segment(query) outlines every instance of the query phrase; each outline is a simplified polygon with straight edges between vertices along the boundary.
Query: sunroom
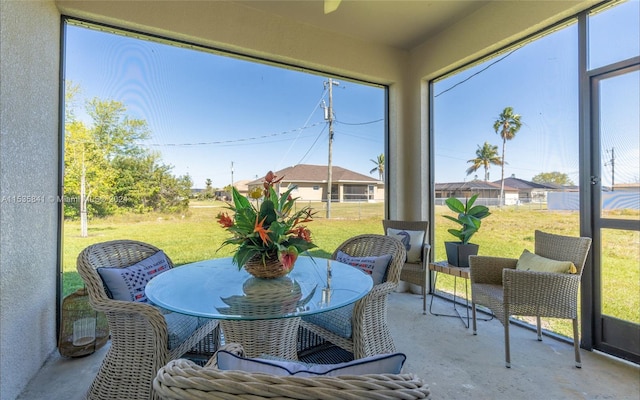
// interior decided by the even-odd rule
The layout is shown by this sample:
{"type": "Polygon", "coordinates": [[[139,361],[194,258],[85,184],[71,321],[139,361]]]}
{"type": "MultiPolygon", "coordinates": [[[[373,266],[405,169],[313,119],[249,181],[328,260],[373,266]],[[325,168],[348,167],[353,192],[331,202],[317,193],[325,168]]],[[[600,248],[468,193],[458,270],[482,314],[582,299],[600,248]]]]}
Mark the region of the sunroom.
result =
{"type": "MultiPolygon", "coordinates": [[[[512,49],[571,25],[577,39],[564,50],[575,55],[575,76],[577,97],[575,107],[577,130],[573,133],[574,183],[581,188],[573,233],[594,238],[593,248],[582,283],[581,346],[587,350],[597,350],[638,363],[640,351],[637,343],[640,315],[619,318],[606,307],[608,293],[603,287],[601,259],[608,251],[606,246],[622,232],[635,239],[627,253],[635,253],[631,281],[638,273],[638,238],[640,223],[637,212],[612,216],[600,209],[602,187],[615,184],[603,178],[615,158],[608,152],[616,141],[595,116],[607,107],[599,103],[617,96],[607,86],[621,76],[638,80],[639,68],[637,11],[638,2],[562,1],[341,1],[335,11],[325,14],[322,1],[70,1],[61,0],[5,1],[1,5],[1,153],[0,326],[0,398],[15,400],[51,354],[55,352],[62,297],[62,206],[58,200],[63,193],[64,61],[65,29],[69,21],[95,29],[116,30],[184,46],[197,46],[291,69],[299,69],[381,86],[385,91],[385,218],[431,221],[430,243],[443,242],[436,234],[435,187],[438,171],[447,167],[436,158],[436,147],[456,139],[447,137],[437,94],[452,83],[446,78],[479,65],[491,56],[508,54],[512,49]],[[623,38],[599,38],[589,27],[591,16],[621,7],[636,15],[635,24],[625,31],[637,38],[625,55],[589,68],[589,56],[600,47],[623,45],[623,38]],[[592,32],[594,45],[588,41],[592,32]],[[34,198],[42,201],[22,202],[34,198]]],[[[615,149],[636,148],[635,158],[627,162],[638,170],[637,142],[622,143],[615,149]]],[[[638,279],[627,294],[630,303],[638,305],[638,279]]],[[[624,94],[637,103],[637,85],[624,94]]],[[[622,165],[619,151],[617,168],[622,165]]]]}

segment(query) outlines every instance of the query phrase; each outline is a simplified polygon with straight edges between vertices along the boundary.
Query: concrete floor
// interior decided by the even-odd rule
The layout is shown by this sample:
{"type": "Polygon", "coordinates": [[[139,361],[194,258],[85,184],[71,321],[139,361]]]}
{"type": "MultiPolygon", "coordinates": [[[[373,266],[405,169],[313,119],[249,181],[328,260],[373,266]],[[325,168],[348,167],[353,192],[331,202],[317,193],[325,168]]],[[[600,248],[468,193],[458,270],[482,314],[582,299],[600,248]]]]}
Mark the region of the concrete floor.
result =
{"type": "MultiPolygon", "coordinates": [[[[416,373],[430,385],[433,399],[487,399],[496,400],[542,398],[546,400],[563,399],[599,399],[640,400],[640,367],[596,352],[581,351],[583,368],[574,368],[573,345],[545,337],[541,343],[537,341],[535,332],[515,326],[511,329],[511,351],[512,367],[508,370],[504,365],[503,326],[496,320],[478,322],[478,335],[474,336],[471,329],[465,328],[460,319],[422,314],[420,296],[407,293],[392,293],[389,304],[389,319],[398,350],[408,355],[403,371],[416,373]]],[[[55,352],[20,396],[18,400],[70,400],[81,399],[96,373],[107,349],[106,346],[90,356],[76,359],[64,359],[55,352]]],[[[439,313],[452,311],[452,303],[436,298],[433,311],[439,313]]]]}

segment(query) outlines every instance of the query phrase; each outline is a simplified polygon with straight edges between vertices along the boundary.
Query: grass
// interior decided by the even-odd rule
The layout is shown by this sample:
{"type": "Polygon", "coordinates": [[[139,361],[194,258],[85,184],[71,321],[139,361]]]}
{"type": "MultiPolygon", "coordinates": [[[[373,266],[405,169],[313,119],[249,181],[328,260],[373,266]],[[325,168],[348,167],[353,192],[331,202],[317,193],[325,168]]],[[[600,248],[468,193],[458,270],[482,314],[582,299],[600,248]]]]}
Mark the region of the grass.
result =
{"type": "MultiPolygon", "coordinates": [[[[222,210],[226,203],[213,201],[193,201],[189,211],[186,215],[130,214],[89,221],[89,238],[80,238],[80,226],[78,221],[67,221],[64,225],[63,266],[63,291],[66,296],[84,284],[75,270],[75,261],[81,250],[91,244],[108,240],[133,239],[151,243],[168,253],[176,265],[180,265],[206,259],[231,256],[233,251],[232,247],[218,248],[228,233],[219,226],[214,217],[222,210]]],[[[579,216],[577,212],[565,212],[549,211],[538,208],[504,208],[498,209],[492,208],[492,215],[484,219],[480,232],[473,237],[473,242],[480,245],[480,254],[518,258],[524,248],[534,250],[534,229],[569,235],[579,235],[579,216]]],[[[640,277],[639,232],[605,230],[602,259],[603,269],[603,313],[636,323],[640,323],[640,295],[637,290],[640,277]]],[[[384,211],[384,205],[371,203],[337,203],[331,205],[331,219],[326,219],[326,210],[322,203],[308,203],[318,211],[315,221],[310,224],[314,242],[319,246],[310,253],[318,257],[328,257],[338,245],[348,238],[362,233],[383,233],[381,221],[384,211]]],[[[455,225],[441,216],[451,213],[445,206],[437,206],[435,210],[436,233],[433,249],[435,261],[445,259],[444,242],[453,238],[446,230],[455,225]]],[[[571,336],[571,326],[566,320],[543,320],[547,329],[566,336],[571,336]]],[[[453,277],[441,275],[437,288],[453,292],[453,277]]]]}

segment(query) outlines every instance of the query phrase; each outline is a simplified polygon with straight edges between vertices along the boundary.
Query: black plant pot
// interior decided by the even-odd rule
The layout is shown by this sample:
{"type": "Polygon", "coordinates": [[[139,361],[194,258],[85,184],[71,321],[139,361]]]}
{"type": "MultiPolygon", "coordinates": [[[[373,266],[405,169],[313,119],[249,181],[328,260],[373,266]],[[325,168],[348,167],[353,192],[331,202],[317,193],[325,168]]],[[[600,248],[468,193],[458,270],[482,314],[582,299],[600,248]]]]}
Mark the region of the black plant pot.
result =
{"type": "Polygon", "coordinates": [[[478,254],[479,245],[471,243],[463,244],[460,242],[445,242],[445,247],[447,256],[447,260],[449,264],[459,267],[469,267],[469,256],[478,254]]]}

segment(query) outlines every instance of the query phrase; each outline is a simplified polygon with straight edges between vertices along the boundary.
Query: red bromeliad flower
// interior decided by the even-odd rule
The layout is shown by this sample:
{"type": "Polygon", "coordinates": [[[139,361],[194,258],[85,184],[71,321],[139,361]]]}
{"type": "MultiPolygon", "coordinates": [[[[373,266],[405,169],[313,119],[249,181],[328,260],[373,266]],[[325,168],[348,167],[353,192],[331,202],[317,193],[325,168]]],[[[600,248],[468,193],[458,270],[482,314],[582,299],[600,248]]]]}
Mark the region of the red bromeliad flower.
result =
{"type": "Polygon", "coordinates": [[[309,229],[304,226],[297,226],[297,227],[288,232],[289,233],[293,234],[307,242],[311,242],[311,233],[309,229]]]}
{"type": "Polygon", "coordinates": [[[226,213],[219,213],[217,216],[218,221],[222,227],[227,228],[233,226],[233,219],[226,213]]]}
{"type": "Polygon", "coordinates": [[[264,195],[265,197],[269,196],[270,192],[270,188],[277,183],[278,183],[285,177],[283,176],[278,179],[276,179],[277,177],[272,171],[268,171],[264,179],[265,179],[263,183],[264,191],[264,195]]]}

